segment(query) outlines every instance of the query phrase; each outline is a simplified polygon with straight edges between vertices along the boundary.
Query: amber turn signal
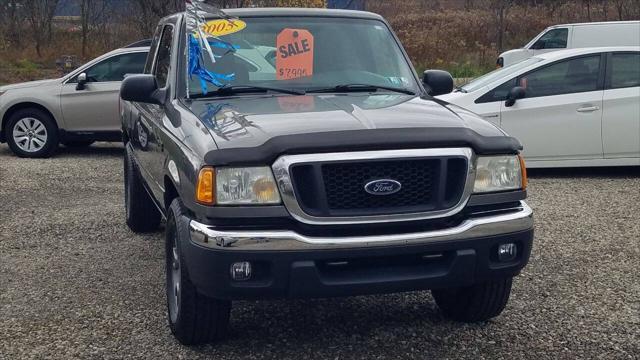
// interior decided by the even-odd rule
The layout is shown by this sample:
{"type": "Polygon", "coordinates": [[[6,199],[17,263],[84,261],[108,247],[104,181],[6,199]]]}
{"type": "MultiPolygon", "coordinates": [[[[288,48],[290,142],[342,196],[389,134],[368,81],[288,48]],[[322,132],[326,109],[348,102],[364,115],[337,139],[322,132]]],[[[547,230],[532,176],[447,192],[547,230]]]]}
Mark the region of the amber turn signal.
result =
{"type": "Polygon", "coordinates": [[[215,204],[215,198],[214,194],[215,184],[215,172],[214,168],[210,167],[203,167],[200,171],[198,175],[196,191],[196,202],[206,205],[211,205],[215,204]]]}
{"type": "Polygon", "coordinates": [[[522,175],[522,190],[526,190],[528,183],[527,173],[525,161],[522,155],[520,153],[518,156],[520,162],[520,166],[522,175]]]}

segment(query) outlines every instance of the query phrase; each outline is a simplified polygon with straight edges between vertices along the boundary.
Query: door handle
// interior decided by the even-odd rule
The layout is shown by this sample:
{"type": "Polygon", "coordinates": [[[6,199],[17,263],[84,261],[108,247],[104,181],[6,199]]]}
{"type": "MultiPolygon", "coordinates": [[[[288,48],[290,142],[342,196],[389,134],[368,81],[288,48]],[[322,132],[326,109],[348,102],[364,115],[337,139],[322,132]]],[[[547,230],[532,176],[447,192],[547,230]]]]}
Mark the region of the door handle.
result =
{"type": "Polygon", "coordinates": [[[585,107],[579,108],[575,111],[583,113],[596,111],[600,109],[600,107],[598,106],[587,106],[589,107],[585,107]]]}

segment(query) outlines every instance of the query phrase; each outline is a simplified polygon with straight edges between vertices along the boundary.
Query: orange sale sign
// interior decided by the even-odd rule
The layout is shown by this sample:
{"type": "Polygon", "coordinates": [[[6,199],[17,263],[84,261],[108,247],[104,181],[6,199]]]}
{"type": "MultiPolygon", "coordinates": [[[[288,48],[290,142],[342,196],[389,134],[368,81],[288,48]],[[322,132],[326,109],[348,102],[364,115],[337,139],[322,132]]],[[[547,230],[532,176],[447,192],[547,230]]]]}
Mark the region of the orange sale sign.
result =
{"type": "Polygon", "coordinates": [[[276,42],[277,51],[276,66],[276,76],[277,80],[285,80],[313,76],[314,41],[314,37],[308,30],[302,29],[285,29],[278,34],[276,42]]]}

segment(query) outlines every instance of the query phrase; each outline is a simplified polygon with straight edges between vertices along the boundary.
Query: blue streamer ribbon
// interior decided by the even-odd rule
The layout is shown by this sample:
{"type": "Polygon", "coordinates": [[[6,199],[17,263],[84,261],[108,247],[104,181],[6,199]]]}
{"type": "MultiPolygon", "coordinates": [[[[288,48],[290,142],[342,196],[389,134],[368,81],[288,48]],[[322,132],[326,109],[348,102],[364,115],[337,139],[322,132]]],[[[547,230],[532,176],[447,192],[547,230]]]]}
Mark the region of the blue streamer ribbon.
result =
{"type": "MultiPolygon", "coordinates": [[[[197,76],[200,82],[202,93],[206,95],[208,92],[207,83],[210,83],[218,87],[223,87],[225,84],[235,80],[235,74],[224,74],[211,72],[205,68],[202,63],[202,51],[200,42],[197,40],[193,34],[189,34],[189,75],[192,80],[193,76],[197,76]]],[[[230,52],[235,52],[238,48],[238,47],[223,41],[214,39],[206,39],[211,46],[229,51],[230,52]]],[[[214,55],[215,58],[219,58],[223,56],[218,56],[214,55]]]]}

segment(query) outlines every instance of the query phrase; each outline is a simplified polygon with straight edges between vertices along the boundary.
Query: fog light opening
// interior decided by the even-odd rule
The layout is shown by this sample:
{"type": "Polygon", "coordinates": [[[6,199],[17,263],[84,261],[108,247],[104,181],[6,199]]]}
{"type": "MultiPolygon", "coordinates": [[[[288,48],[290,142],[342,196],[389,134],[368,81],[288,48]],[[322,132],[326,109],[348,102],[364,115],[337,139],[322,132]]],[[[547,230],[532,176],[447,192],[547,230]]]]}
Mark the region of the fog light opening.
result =
{"type": "Polygon", "coordinates": [[[505,243],[507,244],[503,244],[499,245],[498,250],[498,260],[501,262],[507,262],[512,261],[516,258],[517,254],[517,245],[514,243],[505,243]]]}
{"type": "Polygon", "coordinates": [[[237,262],[232,264],[230,270],[231,274],[231,278],[236,281],[245,281],[250,279],[252,275],[252,267],[250,262],[244,261],[246,262],[237,262]]]}

